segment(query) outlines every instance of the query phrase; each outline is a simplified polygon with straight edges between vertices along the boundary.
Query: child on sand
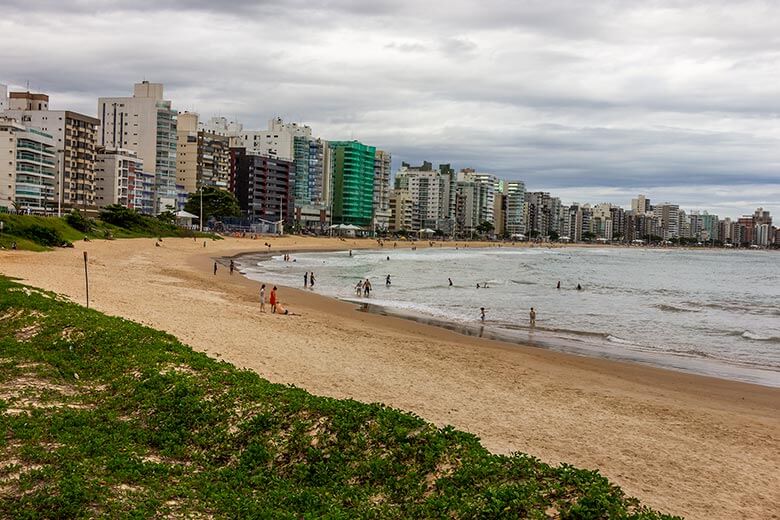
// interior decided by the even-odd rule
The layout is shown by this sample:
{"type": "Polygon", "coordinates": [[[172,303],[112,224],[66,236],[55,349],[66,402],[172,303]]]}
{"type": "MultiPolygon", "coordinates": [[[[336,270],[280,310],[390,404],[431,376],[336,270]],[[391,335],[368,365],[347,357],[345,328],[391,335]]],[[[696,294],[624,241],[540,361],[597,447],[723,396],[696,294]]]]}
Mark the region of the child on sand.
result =
{"type": "Polygon", "coordinates": [[[272,313],[276,313],[277,299],[277,293],[276,295],[277,288],[278,287],[274,286],[270,294],[269,303],[271,307],[272,311],[272,313]]]}

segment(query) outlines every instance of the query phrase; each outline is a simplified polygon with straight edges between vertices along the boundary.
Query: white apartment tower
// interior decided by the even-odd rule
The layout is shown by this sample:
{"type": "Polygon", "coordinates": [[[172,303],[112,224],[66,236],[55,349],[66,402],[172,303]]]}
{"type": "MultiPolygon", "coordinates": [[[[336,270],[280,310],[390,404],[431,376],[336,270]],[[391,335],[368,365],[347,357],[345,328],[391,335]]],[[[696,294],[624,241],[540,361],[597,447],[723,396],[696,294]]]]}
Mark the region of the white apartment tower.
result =
{"type": "Polygon", "coordinates": [[[0,157],[4,157],[0,164],[0,207],[10,211],[15,208],[25,212],[44,214],[53,209],[55,198],[54,189],[55,167],[55,150],[53,137],[39,130],[23,125],[10,118],[0,117],[0,157]]]}
{"type": "Polygon", "coordinates": [[[155,192],[156,212],[164,211],[167,206],[176,206],[177,134],[177,113],[171,106],[171,101],[163,99],[163,84],[144,81],[134,85],[133,97],[101,97],[98,101],[98,116],[101,122],[101,132],[98,140],[100,145],[108,149],[125,149],[135,151],[139,159],[143,161],[147,169],[155,172],[155,192]]]}
{"type": "Polygon", "coordinates": [[[312,129],[307,125],[301,125],[297,123],[286,123],[278,117],[270,120],[266,131],[249,131],[241,130],[235,140],[235,146],[245,148],[249,154],[258,155],[290,161],[294,161],[294,137],[312,138],[312,129]]]}
{"type": "Polygon", "coordinates": [[[8,99],[9,107],[4,113],[7,117],[13,118],[25,126],[39,130],[53,138],[56,157],[57,200],[66,208],[90,209],[94,208],[94,176],[97,130],[100,121],[90,116],[66,110],[49,110],[49,95],[29,92],[11,92],[8,99]],[[62,186],[58,183],[62,178],[62,186]]]}
{"type": "Polygon", "coordinates": [[[524,215],[524,206],[526,189],[525,184],[521,181],[507,181],[505,184],[506,208],[506,227],[505,231],[511,235],[525,235],[526,229],[524,215]]]}
{"type": "Polygon", "coordinates": [[[0,112],[2,112],[8,108],[8,90],[6,85],[0,83],[0,112]]]}
{"type": "Polygon", "coordinates": [[[135,200],[133,194],[133,178],[143,173],[143,163],[137,156],[135,151],[123,149],[100,149],[97,155],[96,168],[96,206],[103,207],[113,204],[117,204],[127,207],[133,208],[135,200]]]}

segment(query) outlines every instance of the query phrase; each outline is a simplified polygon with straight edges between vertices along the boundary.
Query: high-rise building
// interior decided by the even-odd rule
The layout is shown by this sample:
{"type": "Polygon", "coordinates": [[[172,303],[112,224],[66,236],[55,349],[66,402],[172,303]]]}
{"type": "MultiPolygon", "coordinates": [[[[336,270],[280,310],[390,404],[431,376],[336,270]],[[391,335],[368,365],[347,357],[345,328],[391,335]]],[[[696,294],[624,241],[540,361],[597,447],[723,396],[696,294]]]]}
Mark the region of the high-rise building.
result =
{"type": "Polygon", "coordinates": [[[524,215],[529,236],[534,235],[538,237],[547,237],[553,232],[560,234],[560,230],[562,226],[560,217],[561,213],[561,203],[559,198],[550,196],[549,192],[528,192],[526,195],[526,201],[524,205],[524,215]]]}
{"type": "Polygon", "coordinates": [[[22,124],[11,118],[0,117],[0,155],[3,159],[0,163],[0,207],[10,210],[15,207],[24,212],[44,214],[53,209],[55,198],[54,186],[55,182],[55,149],[53,136],[22,124]]]}
{"type": "Polygon", "coordinates": [[[375,230],[388,230],[391,216],[391,211],[389,206],[391,168],[392,158],[389,152],[381,150],[376,150],[375,154],[374,169],[373,204],[373,225],[375,230]]]}
{"type": "Polygon", "coordinates": [[[120,150],[98,148],[96,164],[96,187],[95,202],[98,207],[104,207],[109,205],[116,204],[144,212],[143,202],[137,207],[137,183],[136,178],[140,176],[143,171],[143,163],[132,150],[118,149],[120,150]]]}
{"type": "Polygon", "coordinates": [[[0,113],[9,108],[8,103],[8,92],[6,84],[0,84],[0,113]]]}
{"type": "Polygon", "coordinates": [[[316,206],[327,206],[330,201],[330,196],[331,154],[327,141],[306,136],[294,136],[293,141],[294,183],[294,198],[296,207],[301,207],[309,205],[316,206]]]}
{"type": "Polygon", "coordinates": [[[49,95],[26,92],[11,92],[9,96],[9,109],[5,111],[6,115],[29,127],[35,128],[53,137],[57,158],[57,174],[55,178],[57,182],[57,198],[64,208],[94,209],[94,175],[97,127],[101,121],[89,116],[66,110],[49,110],[49,95]],[[62,187],[58,184],[62,178],[62,187]]]}
{"type": "Polygon", "coordinates": [[[187,193],[195,193],[201,187],[215,187],[226,190],[229,186],[230,166],[230,150],[229,146],[230,138],[200,127],[197,114],[188,112],[178,114],[177,122],[177,184],[182,186],[183,191],[187,193]]]}
{"type": "Polygon", "coordinates": [[[651,209],[650,199],[648,199],[643,195],[639,195],[636,199],[631,199],[631,211],[636,215],[641,215],[646,213],[650,211],[651,209]]]}
{"type": "Polygon", "coordinates": [[[661,229],[661,237],[665,240],[669,240],[680,236],[680,231],[679,226],[680,222],[679,217],[679,206],[667,202],[662,204],[656,205],[653,209],[653,214],[658,217],[660,217],[661,229]]]}
{"type": "Polygon", "coordinates": [[[292,190],[291,182],[293,169],[293,162],[271,157],[247,153],[244,149],[232,149],[236,166],[235,179],[235,194],[237,198],[243,215],[253,223],[263,222],[267,224],[277,223],[283,221],[288,223],[292,222],[293,217],[292,190]]]}
{"type": "Polygon", "coordinates": [[[396,189],[391,192],[390,197],[389,204],[391,211],[391,216],[389,224],[389,231],[396,232],[404,230],[409,231],[413,231],[413,202],[408,190],[402,189],[396,189]]]}
{"type": "Polygon", "coordinates": [[[507,181],[505,185],[506,201],[506,208],[505,213],[506,227],[505,232],[511,235],[525,235],[526,231],[523,208],[525,200],[525,184],[520,181],[507,181]]]}
{"type": "Polygon", "coordinates": [[[280,117],[269,120],[268,130],[258,131],[240,130],[232,146],[245,148],[248,153],[290,161],[294,161],[294,137],[301,137],[312,138],[312,131],[309,126],[296,123],[285,123],[280,117]]]}
{"type": "Polygon", "coordinates": [[[177,111],[172,108],[171,101],[163,99],[163,84],[144,81],[134,85],[133,97],[101,97],[98,101],[98,115],[101,124],[100,145],[110,149],[126,149],[135,151],[144,164],[146,169],[155,173],[155,213],[163,211],[168,207],[177,207],[176,175],[177,171],[177,111]]]}
{"type": "Polygon", "coordinates": [[[243,130],[243,124],[233,121],[229,121],[226,117],[216,116],[204,122],[199,120],[198,129],[213,133],[219,135],[227,137],[231,139],[230,144],[231,147],[240,147],[240,134],[243,130]]]}
{"type": "Polygon", "coordinates": [[[334,141],[329,143],[332,154],[333,199],[332,206],[333,222],[337,224],[349,224],[367,228],[372,227],[373,213],[373,202],[376,148],[372,146],[365,145],[357,141],[334,141]]]}

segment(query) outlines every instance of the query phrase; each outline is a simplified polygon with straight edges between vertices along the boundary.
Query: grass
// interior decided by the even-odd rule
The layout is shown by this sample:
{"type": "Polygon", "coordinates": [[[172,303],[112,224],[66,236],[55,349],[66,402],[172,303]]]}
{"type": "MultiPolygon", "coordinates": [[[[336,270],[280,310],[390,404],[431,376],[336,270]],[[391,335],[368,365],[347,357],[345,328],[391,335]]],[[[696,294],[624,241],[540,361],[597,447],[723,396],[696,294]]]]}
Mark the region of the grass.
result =
{"type": "Polygon", "coordinates": [[[255,374],[197,353],[167,334],[73,304],[54,294],[28,288],[0,276],[0,456],[0,517],[5,518],[292,518],[451,518],[672,519],[642,506],[598,473],[565,465],[553,467],[527,455],[500,456],[489,453],[475,436],[449,428],[439,429],[416,416],[383,406],[314,396],[295,387],[273,384],[255,374]]]}
{"type": "Polygon", "coordinates": [[[80,219],[87,222],[87,231],[79,230],[68,223],[73,221],[67,216],[60,218],[0,213],[0,219],[5,225],[0,237],[0,246],[9,250],[14,241],[18,249],[25,250],[42,251],[83,240],[85,236],[92,240],[110,237],[115,238],[169,237],[176,236],[203,236],[214,237],[210,234],[196,233],[161,221],[153,217],[139,215],[135,222],[122,226],[114,225],[99,219],[80,219]]]}

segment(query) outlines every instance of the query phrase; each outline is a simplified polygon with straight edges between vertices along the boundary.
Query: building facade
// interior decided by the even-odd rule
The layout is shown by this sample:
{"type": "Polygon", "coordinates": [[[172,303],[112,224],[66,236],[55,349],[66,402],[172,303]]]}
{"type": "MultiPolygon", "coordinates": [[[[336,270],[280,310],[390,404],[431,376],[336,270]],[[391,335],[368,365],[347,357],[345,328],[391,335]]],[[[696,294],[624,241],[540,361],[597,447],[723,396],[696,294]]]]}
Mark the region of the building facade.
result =
{"type": "Polygon", "coordinates": [[[526,194],[525,184],[521,181],[507,181],[505,185],[505,232],[510,235],[525,235],[526,229],[524,214],[525,192],[526,194]]]}
{"type": "Polygon", "coordinates": [[[312,138],[312,131],[309,126],[296,123],[285,123],[280,117],[269,120],[268,130],[256,131],[241,130],[235,138],[234,147],[245,148],[249,153],[290,161],[294,161],[294,137],[312,138]]]}
{"type": "Polygon", "coordinates": [[[197,114],[188,112],[178,114],[177,121],[177,184],[186,193],[195,193],[202,186],[214,187],[227,190],[229,186],[230,168],[230,138],[200,127],[197,114]]]}
{"type": "Polygon", "coordinates": [[[26,92],[11,92],[9,96],[9,110],[4,111],[6,115],[15,119],[26,126],[34,128],[52,136],[56,152],[56,160],[57,176],[55,174],[57,198],[62,207],[89,210],[95,208],[95,168],[97,129],[100,121],[87,115],[65,110],[49,110],[49,95],[26,92]]]}
{"type": "Polygon", "coordinates": [[[370,230],[373,223],[373,206],[376,148],[356,141],[334,141],[329,143],[332,155],[333,198],[332,207],[333,223],[338,224],[356,225],[370,230]]]}
{"type": "Polygon", "coordinates": [[[168,207],[177,207],[176,183],[177,177],[177,111],[172,108],[171,101],[163,99],[163,84],[144,81],[134,85],[133,97],[101,97],[98,101],[98,115],[101,126],[99,144],[110,149],[126,149],[135,151],[147,169],[155,173],[155,212],[163,211],[168,207]]]}
{"type": "Polygon", "coordinates": [[[0,117],[0,156],[7,159],[0,162],[0,206],[9,212],[15,209],[26,213],[45,214],[52,210],[55,199],[55,149],[53,137],[39,130],[25,126],[10,118],[0,117]]]}
{"type": "Polygon", "coordinates": [[[253,154],[240,149],[233,149],[236,170],[235,175],[235,194],[244,217],[254,224],[262,222],[269,224],[282,222],[291,223],[294,217],[292,187],[293,162],[271,157],[253,154]]]}
{"type": "Polygon", "coordinates": [[[144,212],[143,203],[138,198],[136,179],[141,177],[143,170],[143,163],[132,150],[121,149],[117,150],[100,148],[97,153],[96,170],[96,206],[101,207],[116,204],[144,212]],[[136,202],[141,202],[140,207],[136,207],[136,202]]]}

